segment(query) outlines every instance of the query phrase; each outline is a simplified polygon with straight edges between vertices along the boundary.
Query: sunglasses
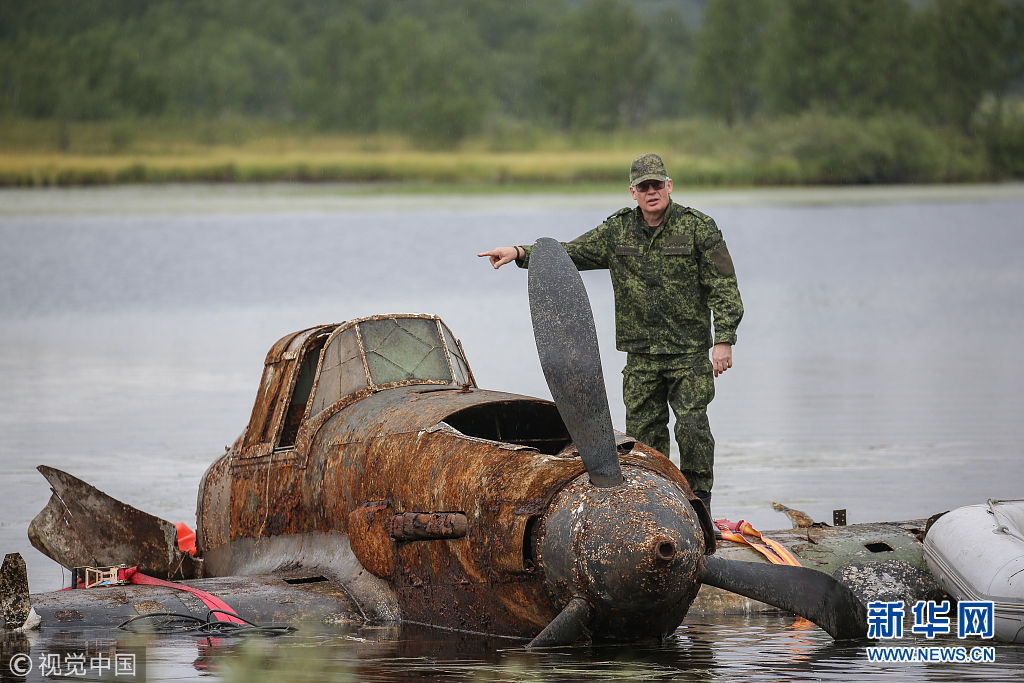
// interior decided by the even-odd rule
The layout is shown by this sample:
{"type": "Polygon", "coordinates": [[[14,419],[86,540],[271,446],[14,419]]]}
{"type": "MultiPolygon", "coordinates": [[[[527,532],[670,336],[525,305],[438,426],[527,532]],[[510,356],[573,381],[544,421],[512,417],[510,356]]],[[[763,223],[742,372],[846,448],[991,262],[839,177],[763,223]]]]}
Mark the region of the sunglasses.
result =
{"type": "Polygon", "coordinates": [[[645,193],[651,190],[660,191],[665,187],[666,183],[665,181],[649,180],[641,183],[635,186],[636,190],[641,193],[645,193]]]}

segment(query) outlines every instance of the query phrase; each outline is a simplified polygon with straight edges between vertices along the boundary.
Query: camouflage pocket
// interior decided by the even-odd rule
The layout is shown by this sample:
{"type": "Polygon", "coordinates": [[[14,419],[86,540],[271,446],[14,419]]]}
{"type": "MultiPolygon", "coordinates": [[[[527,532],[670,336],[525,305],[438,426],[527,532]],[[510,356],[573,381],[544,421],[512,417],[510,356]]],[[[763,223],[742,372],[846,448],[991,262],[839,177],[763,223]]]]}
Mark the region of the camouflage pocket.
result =
{"type": "Polygon", "coordinates": [[[663,250],[664,254],[669,255],[688,255],[692,253],[692,241],[688,235],[671,235],[665,238],[665,246],[663,250]]]}

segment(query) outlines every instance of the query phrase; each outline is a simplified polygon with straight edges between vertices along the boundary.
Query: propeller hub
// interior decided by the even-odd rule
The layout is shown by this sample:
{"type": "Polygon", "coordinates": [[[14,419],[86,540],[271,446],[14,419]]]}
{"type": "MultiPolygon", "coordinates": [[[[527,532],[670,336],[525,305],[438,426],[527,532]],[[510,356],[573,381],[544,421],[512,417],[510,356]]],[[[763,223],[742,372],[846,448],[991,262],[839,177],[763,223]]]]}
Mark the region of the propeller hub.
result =
{"type": "Polygon", "coordinates": [[[565,604],[573,598],[583,598],[594,608],[593,631],[596,638],[631,640],[647,636],[662,636],[674,630],[682,620],[699,587],[699,561],[705,551],[699,519],[676,484],[642,468],[628,467],[623,468],[623,485],[603,489],[590,484],[585,474],[573,481],[556,496],[545,516],[538,542],[538,555],[556,604],[565,604]]]}
{"type": "Polygon", "coordinates": [[[670,563],[674,559],[676,552],[675,543],[670,539],[664,536],[655,539],[652,548],[655,564],[660,565],[664,565],[670,563]]]}

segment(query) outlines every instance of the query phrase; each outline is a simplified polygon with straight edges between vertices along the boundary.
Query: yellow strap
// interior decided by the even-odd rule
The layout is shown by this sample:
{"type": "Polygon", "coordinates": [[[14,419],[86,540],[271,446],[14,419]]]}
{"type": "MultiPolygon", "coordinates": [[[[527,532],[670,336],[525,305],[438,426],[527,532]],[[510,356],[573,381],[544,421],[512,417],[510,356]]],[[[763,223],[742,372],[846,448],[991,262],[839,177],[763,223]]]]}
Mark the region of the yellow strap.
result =
{"type": "MultiPolygon", "coordinates": [[[[720,530],[723,539],[747,545],[763,555],[773,564],[785,564],[793,566],[802,566],[796,558],[781,544],[764,536],[744,519],[735,524],[723,519],[714,521],[720,530]],[[744,534],[756,537],[769,546],[772,550],[759,543],[752,542],[743,535],[744,534]],[[731,531],[734,526],[740,533],[731,531]]],[[[803,617],[797,616],[792,627],[799,629],[805,629],[812,623],[803,617]]]]}
{"type": "Polygon", "coordinates": [[[747,545],[764,556],[773,564],[784,564],[792,566],[802,566],[796,558],[781,544],[764,536],[750,524],[744,520],[734,524],[726,520],[716,520],[716,524],[720,529],[723,539],[738,543],[747,545]],[[765,545],[751,541],[744,534],[752,536],[762,541],[765,545]]]}
{"type": "Polygon", "coordinates": [[[778,542],[764,536],[746,521],[740,521],[741,531],[746,534],[757,537],[774,551],[782,561],[781,563],[787,564],[793,566],[802,566],[796,558],[783,546],[778,542]]]}

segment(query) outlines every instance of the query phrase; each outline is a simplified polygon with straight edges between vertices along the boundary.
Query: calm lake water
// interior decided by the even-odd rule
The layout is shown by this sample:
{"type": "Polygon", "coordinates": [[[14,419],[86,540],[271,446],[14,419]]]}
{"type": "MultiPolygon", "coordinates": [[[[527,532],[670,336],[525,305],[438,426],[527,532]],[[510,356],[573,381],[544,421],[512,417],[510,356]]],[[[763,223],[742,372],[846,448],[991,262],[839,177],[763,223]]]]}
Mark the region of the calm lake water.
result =
{"type": "MultiPolygon", "coordinates": [[[[65,571],[29,546],[25,529],[50,495],[35,467],[41,463],[67,470],[122,500],[169,520],[193,523],[198,478],[247,423],[266,351],[279,336],[311,325],[388,312],[438,313],[460,337],[480,386],[548,397],[532,339],[524,271],[509,266],[495,273],[475,253],[496,245],[532,242],[539,235],[570,240],[628,202],[628,195],[400,196],[385,187],[259,186],[0,191],[0,521],[0,552],[21,552],[29,565],[32,592],[57,589],[68,581],[65,571]]],[[[746,310],[731,371],[719,378],[710,416],[717,441],[715,515],[748,520],[763,530],[789,526],[769,505],[776,500],[828,522],[834,508],[847,508],[850,523],[917,518],[990,498],[1024,498],[1024,359],[1024,186],[676,193],[676,200],[714,215],[731,248],[746,310]]],[[[594,649],[532,656],[510,644],[429,631],[378,629],[288,636],[321,669],[376,680],[429,677],[522,680],[637,678],[860,680],[886,674],[912,680],[1018,680],[1024,647],[998,647],[995,665],[883,665],[869,664],[862,648],[836,647],[820,629],[802,630],[781,614],[707,619],[693,615],[662,648],[594,649]]],[[[148,642],[151,677],[188,680],[258,655],[230,643],[212,647],[185,637],[148,642]]],[[[624,426],[619,375],[625,356],[615,351],[611,289],[606,272],[583,274],[594,307],[614,423],[624,426]]],[[[275,642],[253,645],[269,656],[295,651],[275,642]]],[[[44,637],[32,651],[54,645],[44,637]]]]}

